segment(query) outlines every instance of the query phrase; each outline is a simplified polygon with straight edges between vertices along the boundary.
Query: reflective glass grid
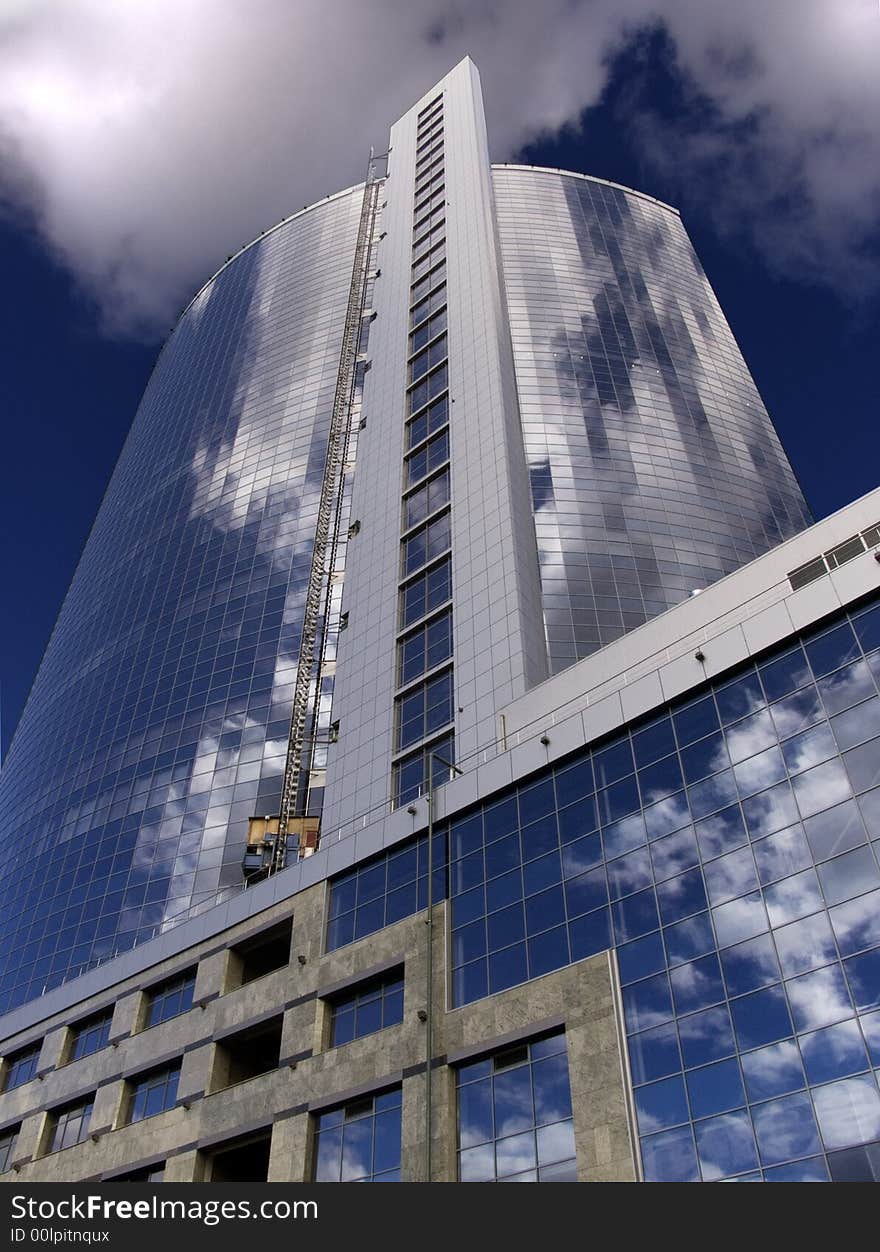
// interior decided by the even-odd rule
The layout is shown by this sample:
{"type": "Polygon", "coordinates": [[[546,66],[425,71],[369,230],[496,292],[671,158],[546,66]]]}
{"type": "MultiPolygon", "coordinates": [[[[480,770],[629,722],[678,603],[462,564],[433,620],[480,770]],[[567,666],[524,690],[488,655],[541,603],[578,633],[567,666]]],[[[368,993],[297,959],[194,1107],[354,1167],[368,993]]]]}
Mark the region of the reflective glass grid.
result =
{"type": "Polygon", "coordinates": [[[0,777],[0,959],[5,973],[1,1012],[155,933],[169,919],[214,902],[225,888],[239,889],[248,816],[278,811],[305,592],[362,197],[357,189],[288,222],[242,253],[195,299],[162,351],[65,602],[0,777]]]}
{"type": "Polygon", "coordinates": [[[449,460],[449,451],[448,430],[444,430],[415,450],[406,460],[406,486],[412,486],[449,460]]]}
{"type": "Polygon", "coordinates": [[[189,1010],[192,1006],[196,974],[193,970],[164,984],[150,993],[146,1018],[145,1027],[149,1028],[189,1010]]]}
{"type": "MultiPolygon", "coordinates": [[[[647,1179],[758,1177],[841,1177],[870,1167],[861,1146],[880,1139],[880,1097],[872,1067],[880,1065],[880,671],[880,604],[841,619],[662,716],[453,823],[449,832],[454,1004],[461,1005],[615,945],[620,973],[645,1172],[647,1179]]],[[[389,855],[346,874],[331,885],[331,914],[347,921],[328,933],[331,947],[398,919],[406,899],[414,910],[425,905],[401,894],[389,855]]],[[[413,858],[413,847],[392,855],[413,858]]]]}
{"type": "Polygon", "coordinates": [[[561,1032],[538,1041],[519,1045],[457,1069],[459,1179],[466,1182],[576,1182],[575,1147],[565,1035],[561,1032]]]}
{"type": "Polygon", "coordinates": [[[9,1091],[29,1081],[35,1076],[39,1059],[42,1044],[39,1043],[28,1047],[6,1058],[6,1070],[3,1091],[9,1091]]]}
{"type": "Polygon", "coordinates": [[[10,1166],[13,1156],[20,1126],[9,1129],[5,1129],[0,1135],[0,1174],[6,1171],[10,1166]]]}
{"type": "Polygon", "coordinates": [[[540,557],[545,617],[552,670],[561,670],[800,531],[810,520],[800,489],[739,350],[677,214],[637,194],[560,172],[494,167],[493,182],[518,389],[540,557]]]}
{"type": "Polygon", "coordinates": [[[93,1096],[86,1099],[53,1114],[48,1152],[55,1152],[79,1144],[87,1138],[93,1106],[93,1096]]]}
{"type": "Polygon", "coordinates": [[[71,1062],[82,1058],[102,1049],[108,1045],[113,1014],[112,1010],[100,1016],[89,1020],[72,1029],[73,1037],[68,1059],[71,1062]]]}
{"type": "Polygon", "coordinates": [[[336,1047],[403,1021],[404,982],[402,973],[370,984],[335,1001],[331,1007],[331,1046],[336,1047]]]}
{"type": "Polygon", "coordinates": [[[441,606],[451,598],[451,559],[447,556],[403,585],[400,598],[400,628],[409,626],[441,606]]]}
{"type": "Polygon", "coordinates": [[[401,1150],[401,1089],[397,1088],[385,1093],[352,1102],[341,1108],[319,1115],[317,1119],[315,1182],[399,1182],[401,1150]]]}
{"type": "Polygon", "coordinates": [[[180,1063],[175,1064],[131,1081],[131,1088],[128,1121],[132,1123],[158,1114],[173,1108],[176,1100],[180,1074],[180,1063]]]}
{"type": "Polygon", "coordinates": [[[412,681],[425,672],[432,669],[452,655],[452,629],[451,610],[446,609],[404,637],[400,642],[398,679],[400,684],[412,681]]]}
{"type": "MultiPolygon", "coordinates": [[[[436,112],[418,126],[414,213],[406,436],[402,522],[402,577],[407,580],[401,590],[403,626],[442,603],[437,593],[451,594],[448,559],[426,575],[411,579],[410,575],[448,550],[451,542],[448,405],[447,327],[445,265],[434,268],[445,255],[445,212],[442,199],[444,158],[442,112],[436,112]]],[[[442,738],[412,751],[393,765],[392,792],[397,805],[421,795],[431,771],[431,754],[435,752],[452,762],[454,749],[453,734],[448,728],[453,718],[453,678],[451,666],[444,674],[430,677],[417,687],[397,696],[395,703],[395,751],[402,752],[442,731],[442,738]]],[[[413,681],[452,654],[452,608],[398,641],[398,687],[413,681]]],[[[437,781],[445,780],[449,770],[435,761],[437,781]]]]}
{"type": "MultiPolygon", "coordinates": [[[[327,941],[327,950],[331,951],[362,938],[427,907],[428,895],[428,860],[427,837],[423,836],[401,849],[355,868],[331,881],[327,941]]],[[[432,901],[439,904],[447,895],[447,857],[445,832],[434,836],[432,901]]]]}

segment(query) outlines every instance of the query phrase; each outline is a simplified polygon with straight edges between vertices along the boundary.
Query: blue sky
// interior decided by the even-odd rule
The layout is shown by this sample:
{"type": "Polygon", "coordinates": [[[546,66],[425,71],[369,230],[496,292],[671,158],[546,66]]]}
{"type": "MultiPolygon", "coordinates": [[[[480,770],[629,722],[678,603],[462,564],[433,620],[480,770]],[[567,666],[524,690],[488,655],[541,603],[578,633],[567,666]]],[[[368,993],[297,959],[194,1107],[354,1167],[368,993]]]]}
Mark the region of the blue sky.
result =
{"type": "Polygon", "coordinates": [[[4,362],[0,382],[4,432],[0,498],[0,578],[4,607],[0,643],[3,743],[7,744],[160,343],[183,303],[231,250],[300,205],[361,178],[370,142],[382,146],[390,122],[468,50],[482,70],[493,156],[579,170],[637,187],[678,206],[818,518],[877,485],[880,444],[875,363],[880,305],[880,90],[880,16],[876,0],[741,0],[735,7],[711,0],[551,0],[547,4],[378,0],[312,3],[134,0],[122,8],[93,0],[12,0],[0,16],[0,316],[4,362]]]}

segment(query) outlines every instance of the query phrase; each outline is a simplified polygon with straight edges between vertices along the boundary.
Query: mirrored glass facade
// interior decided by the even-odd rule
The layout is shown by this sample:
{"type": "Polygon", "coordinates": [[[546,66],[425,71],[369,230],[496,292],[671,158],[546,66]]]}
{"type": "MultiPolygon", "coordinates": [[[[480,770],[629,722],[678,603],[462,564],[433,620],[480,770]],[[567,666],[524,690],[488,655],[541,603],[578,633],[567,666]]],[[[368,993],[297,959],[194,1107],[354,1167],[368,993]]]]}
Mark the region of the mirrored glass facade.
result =
{"type": "MultiPolygon", "coordinates": [[[[250,817],[323,817],[322,839],[380,810],[409,805],[497,736],[501,710],[548,675],[593,652],[800,529],[809,519],[798,487],[744,363],[675,211],[642,195],[573,174],[490,165],[476,68],[466,60],[394,127],[397,172],[334,196],[280,224],[231,259],[183,312],[158,361],[60,614],[0,777],[0,1012],[10,1009],[239,892],[250,817]],[[302,643],[310,679],[295,686],[302,643]],[[280,800],[290,739],[289,789],[280,800]]],[[[455,977],[490,988],[557,960],[554,936],[518,938],[512,913],[506,953],[455,977]]],[[[426,867],[401,858],[387,916],[402,915],[425,885],[426,867]]],[[[359,895],[332,919],[339,932],[372,926],[379,906],[359,895]]],[[[263,843],[249,869],[273,874],[285,864],[283,829],[269,858],[263,843]]],[[[581,920],[571,953],[601,938],[581,920]]]]}
{"type": "MultiPolygon", "coordinates": [[[[644,1172],[647,1181],[847,1179],[870,1173],[880,1136],[880,602],[810,632],[669,710],[485,804],[437,833],[434,864],[446,852],[452,935],[452,1003],[463,1005],[614,947],[644,1172]]],[[[375,930],[427,904],[425,840],[420,840],[339,876],[331,885],[329,948],[375,930]]]]}
{"type": "Polygon", "coordinates": [[[551,668],[558,672],[805,528],[811,522],[801,491],[737,345],[676,211],[638,193],[573,174],[520,167],[494,166],[493,185],[523,430],[531,482],[551,668]]]}
{"type": "Polygon", "coordinates": [[[518,1045],[458,1068],[456,1075],[458,1101],[458,1175],[460,1181],[486,1182],[576,1182],[576,1154],[565,1033],[556,1033],[548,1037],[518,1045]]]}
{"type": "Polygon", "coordinates": [[[54,631],[1,775],[0,786],[0,959],[5,977],[0,1009],[6,1009],[151,936],[169,921],[241,884],[241,856],[251,814],[278,812],[306,585],[362,197],[357,188],[299,214],[242,252],[207,285],[185,312],[160,356],[54,631]]]}

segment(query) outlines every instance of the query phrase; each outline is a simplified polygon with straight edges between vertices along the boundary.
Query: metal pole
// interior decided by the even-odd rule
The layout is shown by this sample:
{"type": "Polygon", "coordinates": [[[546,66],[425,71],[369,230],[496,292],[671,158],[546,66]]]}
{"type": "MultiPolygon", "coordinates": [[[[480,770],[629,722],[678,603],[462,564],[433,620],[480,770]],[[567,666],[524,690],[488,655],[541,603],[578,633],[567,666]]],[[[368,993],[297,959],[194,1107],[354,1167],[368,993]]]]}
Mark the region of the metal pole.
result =
{"type": "Polygon", "coordinates": [[[431,752],[428,756],[427,824],[428,892],[426,925],[427,931],[426,973],[426,1016],[425,1153],[426,1182],[432,1182],[432,1125],[433,1121],[432,1096],[433,1012],[433,948],[434,926],[433,889],[434,784],[433,766],[435,758],[452,774],[461,775],[463,771],[437,753],[431,752]]]}
{"type": "Polygon", "coordinates": [[[425,1166],[427,1183],[432,1181],[432,1064],[433,1042],[433,839],[434,812],[433,795],[433,753],[429,753],[428,760],[427,827],[427,855],[428,859],[427,906],[426,1003],[426,1032],[425,1123],[425,1166]]]}

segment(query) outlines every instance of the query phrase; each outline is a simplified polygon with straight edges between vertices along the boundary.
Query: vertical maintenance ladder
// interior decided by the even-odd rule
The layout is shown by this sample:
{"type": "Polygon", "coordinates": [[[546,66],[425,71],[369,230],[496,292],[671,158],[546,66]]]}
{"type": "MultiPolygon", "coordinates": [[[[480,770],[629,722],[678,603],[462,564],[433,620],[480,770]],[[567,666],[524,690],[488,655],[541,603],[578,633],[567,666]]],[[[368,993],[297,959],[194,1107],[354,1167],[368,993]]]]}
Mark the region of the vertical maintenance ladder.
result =
{"type": "MultiPolygon", "coordinates": [[[[288,825],[297,808],[301,786],[305,731],[309,718],[313,683],[316,700],[320,684],[316,673],[316,647],[325,581],[331,576],[337,543],[342,479],[350,431],[350,414],[356,378],[357,355],[376,208],[380,186],[375,175],[372,154],[363,197],[336,384],[305,605],[293,700],[293,709],[283,783],[278,832],[268,873],[272,874],[285,866],[288,825]]],[[[317,717],[316,708],[312,712],[313,726],[317,717]]]]}

